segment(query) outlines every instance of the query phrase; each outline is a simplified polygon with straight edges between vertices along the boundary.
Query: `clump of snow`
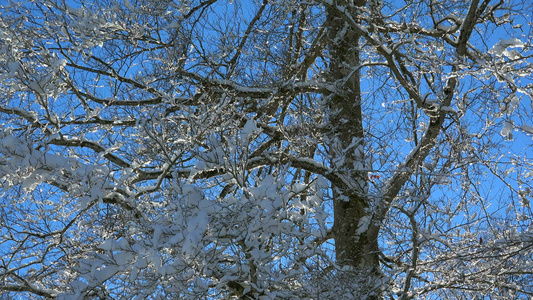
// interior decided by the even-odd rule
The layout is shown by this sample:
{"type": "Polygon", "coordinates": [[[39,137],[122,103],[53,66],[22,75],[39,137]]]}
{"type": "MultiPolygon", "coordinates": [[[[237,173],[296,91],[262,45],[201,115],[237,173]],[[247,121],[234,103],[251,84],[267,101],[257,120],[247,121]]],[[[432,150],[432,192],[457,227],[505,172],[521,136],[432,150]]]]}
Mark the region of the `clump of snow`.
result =
{"type": "Polygon", "coordinates": [[[255,121],[253,119],[249,119],[246,123],[241,133],[243,140],[248,140],[253,133],[258,130],[258,128],[255,121]]]}
{"type": "Polygon", "coordinates": [[[370,217],[366,216],[363,216],[359,221],[357,230],[357,234],[361,234],[367,230],[368,230],[371,221],[370,217]]]}
{"type": "Polygon", "coordinates": [[[521,129],[526,132],[529,133],[533,134],[533,127],[528,125],[524,125],[520,126],[521,129]]]}
{"type": "Polygon", "coordinates": [[[515,50],[508,51],[507,49],[511,47],[512,48],[520,48],[524,47],[524,43],[518,39],[516,38],[513,38],[509,39],[503,39],[501,40],[492,47],[489,51],[489,53],[499,56],[504,55],[512,59],[519,55],[515,50]]]}
{"type": "Polygon", "coordinates": [[[505,137],[509,135],[513,129],[513,125],[512,121],[506,121],[503,128],[502,129],[500,133],[501,133],[501,135],[505,137]]]}

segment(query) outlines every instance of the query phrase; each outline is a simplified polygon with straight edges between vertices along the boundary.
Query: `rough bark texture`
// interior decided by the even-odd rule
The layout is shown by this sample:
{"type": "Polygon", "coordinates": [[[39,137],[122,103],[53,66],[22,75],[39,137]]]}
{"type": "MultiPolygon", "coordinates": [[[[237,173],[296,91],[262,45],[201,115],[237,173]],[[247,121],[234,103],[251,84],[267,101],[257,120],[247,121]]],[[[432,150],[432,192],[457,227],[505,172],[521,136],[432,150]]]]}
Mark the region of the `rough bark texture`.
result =
{"type": "MultiPolygon", "coordinates": [[[[331,58],[329,69],[331,80],[336,82],[337,92],[331,96],[329,104],[331,129],[330,146],[330,152],[332,163],[345,178],[355,184],[347,189],[334,186],[334,233],[336,249],[336,259],[339,264],[345,266],[351,266],[358,269],[377,270],[379,266],[377,236],[368,234],[367,225],[365,220],[369,220],[370,213],[367,195],[367,172],[360,169],[364,167],[365,157],[363,150],[364,146],[364,134],[362,120],[360,74],[358,69],[359,63],[359,43],[360,35],[350,28],[336,8],[328,7],[328,45],[331,58]],[[339,159],[345,156],[344,160],[339,159]]],[[[357,1],[355,5],[360,6],[364,5],[365,1],[357,1]]]]}

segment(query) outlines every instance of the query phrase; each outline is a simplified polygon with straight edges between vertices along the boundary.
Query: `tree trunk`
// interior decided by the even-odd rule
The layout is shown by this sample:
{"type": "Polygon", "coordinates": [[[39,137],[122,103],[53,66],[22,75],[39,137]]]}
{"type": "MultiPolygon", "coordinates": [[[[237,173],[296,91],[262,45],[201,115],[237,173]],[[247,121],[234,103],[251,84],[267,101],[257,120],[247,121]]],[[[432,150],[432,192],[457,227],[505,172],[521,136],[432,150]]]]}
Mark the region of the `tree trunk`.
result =
{"type": "MultiPolygon", "coordinates": [[[[336,8],[327,7],[328,27],[328,45],[331,58],[329,68],[331,81],[336,82],[337,91],[329,100],[329,119],[331,127],[329,149],[333,167],[349,182],[354,184],[347,188],[333,187],[334,207],[334,235],[336,251],[336,262],[342,266],[350,266],[356,269],[373,272],[379,268],[377,234],[372,234],[368,231],[371,214],[367,192],[368,188],[368,172],[364,170],[365,166],[364,143],[364,135],[362,119],[360,75],[358,68],[360,63],[359,52],[359,42],[360,36],[348,26],[336,8]]],[[[363,6],[365,1],[357,1],[356,6],[363,6]]],[[[347,7],[346,3],[337,3],[347,7]]]]}

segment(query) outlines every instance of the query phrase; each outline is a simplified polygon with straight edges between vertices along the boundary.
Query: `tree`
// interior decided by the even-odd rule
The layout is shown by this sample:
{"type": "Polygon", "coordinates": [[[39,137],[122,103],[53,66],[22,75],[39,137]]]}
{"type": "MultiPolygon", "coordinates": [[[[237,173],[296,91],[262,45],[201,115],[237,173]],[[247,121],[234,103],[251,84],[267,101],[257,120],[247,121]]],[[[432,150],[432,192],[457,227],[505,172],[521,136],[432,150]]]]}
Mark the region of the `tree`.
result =
{"type": "Polygon", "coordinates": [[[533,101],[530,5],[525,1],[377,1],[373,0],[273,1],[85,1],[45,0],[8,3],[0,7],[0,223],[0,289],[9,297],[76,299],[161,298],[323,299],[336,298],[378,299],[451,298],[524,299],[532,295],[533,214],[530,207],[533,166],[530,155],[533,101]]]}

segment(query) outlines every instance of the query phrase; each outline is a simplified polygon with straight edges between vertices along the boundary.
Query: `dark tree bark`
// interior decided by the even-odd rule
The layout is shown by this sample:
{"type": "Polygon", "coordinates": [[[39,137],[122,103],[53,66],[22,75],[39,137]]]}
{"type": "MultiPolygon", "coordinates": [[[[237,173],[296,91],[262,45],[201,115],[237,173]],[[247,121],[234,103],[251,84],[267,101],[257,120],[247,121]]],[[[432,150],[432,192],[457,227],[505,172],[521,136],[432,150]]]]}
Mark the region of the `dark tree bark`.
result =
{"type": "MultiPolygon", "coordinates": [[[[379,266],[377,235],[370,235],[367,229],[369,225],[366,220],[370,220],[370,210],[367,192],[368,178],[365,170],[364,139],[364,132],[362,120],[361,95],[359,45],[360,35],[349,26],[336,8],[328,6],[328,45],[331,58],[329,67],[331,80],[336,82],[337,92],[330,97],[329,105],[331,130],[329,147],[332,164],[346,180],[354,185],[347,188],[334,187],[334,233],[336,249],[336,260],[340,265],[351,266],[358,269],[377,270],[379,266]]],[[[365,1],[357,1],[355,6],[363,6],[365,1]]]]}

